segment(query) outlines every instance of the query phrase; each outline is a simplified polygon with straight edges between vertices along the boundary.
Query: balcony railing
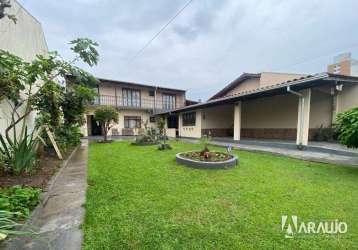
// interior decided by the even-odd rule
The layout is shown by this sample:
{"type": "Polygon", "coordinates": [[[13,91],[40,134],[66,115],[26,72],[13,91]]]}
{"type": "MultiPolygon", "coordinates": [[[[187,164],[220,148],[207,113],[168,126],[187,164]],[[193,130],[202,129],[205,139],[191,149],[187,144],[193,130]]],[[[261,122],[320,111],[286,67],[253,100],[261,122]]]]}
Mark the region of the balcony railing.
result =
{"type": "Polygon", "coordinates": [[[152,110],[161,111],[169,110],[181,107],[183,107],[183,105],[181,105],[170,103],[163,102],[161,98],[156,100],[156,104],[154,106],[154,98],[124,98],[120,96],[102,95],[100,95],[94,99],[93,105],[106,105],[129,109],[148,109],[152,110]]]}

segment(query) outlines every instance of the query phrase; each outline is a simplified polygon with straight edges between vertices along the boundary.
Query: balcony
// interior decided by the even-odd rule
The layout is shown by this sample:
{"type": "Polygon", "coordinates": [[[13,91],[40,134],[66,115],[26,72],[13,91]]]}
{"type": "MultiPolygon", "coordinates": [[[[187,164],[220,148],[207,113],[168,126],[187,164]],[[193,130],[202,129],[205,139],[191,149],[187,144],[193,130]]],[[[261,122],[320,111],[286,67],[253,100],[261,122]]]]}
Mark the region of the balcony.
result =
{"type": "Polygon", "coordinates": [[[124,98],[120,96],[102,95],[98,95],[100,96],[96,97],[93,103],[94,106],[103,105],[107,105],[117,107],[123,109],[137,109],[152,110],[157,112],[161,111],[165,111],[181,107],[183,107],[183,105],[179,106],[181,105],[176,104],[163,102],[162,99],[157,99],[156,104],[155,106],[154,103],[154,98],[133,98],[135,99],[128,98],[124,98]]]}

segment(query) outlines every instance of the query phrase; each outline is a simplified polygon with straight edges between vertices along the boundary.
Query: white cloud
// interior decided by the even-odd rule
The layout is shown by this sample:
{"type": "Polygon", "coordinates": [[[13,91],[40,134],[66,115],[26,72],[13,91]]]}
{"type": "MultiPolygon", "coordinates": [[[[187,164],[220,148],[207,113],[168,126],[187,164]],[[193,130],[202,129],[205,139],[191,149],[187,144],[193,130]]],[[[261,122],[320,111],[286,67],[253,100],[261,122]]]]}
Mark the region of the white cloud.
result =
{"type": "Polygon", "coordinates": [[[358,35],[355,31],[358,17],[355,12],[358,6],[358,2],[353,0],[342,1],[295,0],[289,1],[279,0],[245,0],[241,1],[231,0],[222,1],[196,0],[135,60],[130,60],[144,44],[185,4],[186,0],[169,1],[161,0],[118,1],[112,0],[103,1],[95,0],[58,1],[46,0],[42,1],[22,1],[26,8],[40,20],[44,28],[50,49],[59,51],[69,57],[67,42],[75,37],[89,37],[100,42],[101,63],[90,71],[102,77],[141,82],[188,89],[188,97],[195,99],[206,99],[243,72],[253,72],[274,70],[312,73],[324,71],[334,55],[352,44],[357,46],[348,49],[358,57],[358,35]]]}

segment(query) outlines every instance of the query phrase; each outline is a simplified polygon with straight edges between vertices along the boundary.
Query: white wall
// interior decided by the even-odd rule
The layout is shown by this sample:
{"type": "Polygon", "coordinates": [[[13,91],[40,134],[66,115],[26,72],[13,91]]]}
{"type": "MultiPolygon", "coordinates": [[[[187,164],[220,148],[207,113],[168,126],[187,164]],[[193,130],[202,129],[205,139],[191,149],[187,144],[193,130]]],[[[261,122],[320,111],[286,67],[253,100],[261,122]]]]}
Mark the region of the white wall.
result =
{"type": "MultiPolygon", "coordinates": [[[[18,1],[11,0],[12,7],[5,9],[7,13],[16,15],[17,23],[15,24],[7,18],[0,19],[0,49],[10,52],[22,58],[26,61],[30,61],[34,59],[37,54],[44,55],[48,54],[48,50],[43,31],[40,23],[17,2],[18,1]]],[[[3,134],[5,130],[9,125],[11,120],[11,108],[6,100],[3,100],[0,104],[0,133],[3,134]]],[[[27,117],[26,122],[30,130],[32,130],[34,125],[35,113],[32,113],[27,117]]],[[[20,116],[24,111],[20,110],[20,116]]]]}
{"type": "Polygon", "coordinates": [[[183,113],[182,112],[179,116],[179,136],[184,137],[201,138],[202,120],[202,110],[197,110],[189,112],[196,112],[196,122],[195,126],[183,126],[182,117],[183,113]]]}

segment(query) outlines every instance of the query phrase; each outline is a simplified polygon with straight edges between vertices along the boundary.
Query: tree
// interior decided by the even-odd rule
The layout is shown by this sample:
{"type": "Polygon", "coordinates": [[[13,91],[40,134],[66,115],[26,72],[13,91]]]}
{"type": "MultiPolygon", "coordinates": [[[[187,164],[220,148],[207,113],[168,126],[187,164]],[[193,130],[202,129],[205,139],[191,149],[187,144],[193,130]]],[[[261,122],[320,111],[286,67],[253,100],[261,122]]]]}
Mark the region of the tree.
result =
{"type": "Polygon", "coordinates": [[[336,120],[336,124],[335,126],[338,134],[338,138],[340,142],[350,148],[358,148],[358,107],[349,110],[345,112],[341,113],[338,114],[336,120]]]}
{"type": "Polygon", "coordinates": [[[68,146],[74,146],[74,144],[79,143],[80,132],[79,127],[85,111],[84,105],[89,102],[94,98],[95,91],[91,88],[95,87],[97,83],[97,79],[93,76],[75,65],[80,60],[91,66],[96,65],[98,61],[98,54],[96,50],[98,44],[88,39],[78,39],[71,41],[72,49],[75,54],[74,60],[66,61],[56,52],[51,52],[45,56],[39,55],[30,63],[4,50],[0,50],[0,101],[7,102],[10,108],[6,116],[10,118],[9,124],[5,131],[5,136],[0,133],[0,156],[5,156],[10,169],[22,169],[31,165],[28,162],[34,161],[36,156],[35,151],[35,143],[27,143],[32,141],[36,142],[37,138],[33,138],[34,133],[28,133],[26,123],[27,118],[31,112],[35,111],[39,113],[36,121],[37,127],[47,123],[55,133],[64,141],[63,145],[68,146]],[[65,80],[70,76],[71,80],[71,86],[65,89],[58,84],[59,80],[65,80]],[[66,102],[70,102],[74,106],[70,110],[66,102]],[[69,121],[70,119],[72,124],[64,124],[69,121]],[[21,133],[16,133],[18,129],[21,133]]]}
{"type": "Polygon", "coordinates": [[[117,123],[118,121],[118,112],[114,107],[110,106],[102,106],[98,108],[97,108],[94,115],[96,120],[100,122],[104,138],[104,142],[108,141],[107,140],[107,135],[109,130],[113,125],[110,124],[113,122],[117,123]]]}
{"type": "MultiPolygon", "coordinates": [[[[75,53],[75,59],[66,62],[57,52],[50,52],[47,56],[37,55],[35,59],[30,63],[26,62],[20,58],[6,51],[0,50],[0,99],[6,99],[12,108],[10,116],[11,120],[10,125],[6,128],[5,133],[6,139],[10,145],[13,141],[9,134],[11,130],[15,131],[15,126],[22,123],[21,132],[23,136],[26,125],[25,119],[32,111],[36,110],[42,112],[48,110],[48,103],[53,108],[57,107],[61,98],[57,86],[59,80],[66,79],[70,76],[72,85],[90,88],[94,87],[98,82],[96,78],[90,74],[74,65],[80,60],[91,66],[96,65],[98,61],[98,53],[96,49],[98,44],[86,38],[82,38],[69,42],[72,46],[71,50],[75,53]],[[33,89],[39,89],[35,94],[33,89]],[[20,115],[19,109],[24,110],[20,115]]],[[[74,87],[65,89],[67,93],[77,89],[74,87]]],[[[52,119],[52,115],[58,116],[58,113],[46,112],[52,119]]],[[[57,122],[57,116],[54,120],[57,122]]]]}

